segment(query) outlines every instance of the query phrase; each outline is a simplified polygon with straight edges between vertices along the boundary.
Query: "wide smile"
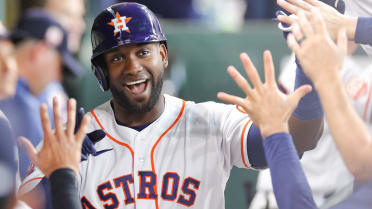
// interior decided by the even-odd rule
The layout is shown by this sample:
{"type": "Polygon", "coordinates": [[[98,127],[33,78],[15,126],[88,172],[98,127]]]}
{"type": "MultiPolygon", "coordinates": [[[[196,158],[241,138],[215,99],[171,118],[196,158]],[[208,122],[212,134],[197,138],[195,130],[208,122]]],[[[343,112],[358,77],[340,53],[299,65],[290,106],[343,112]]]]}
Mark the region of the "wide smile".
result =
{"type": "Polygon", "coordinates": [[[149,80],[147,79],[141,79],[139,80],[129,81],[125,83],[125,87],[126,91],[135,96],[140,96],[146,94],[148,87],[149,80]]]}

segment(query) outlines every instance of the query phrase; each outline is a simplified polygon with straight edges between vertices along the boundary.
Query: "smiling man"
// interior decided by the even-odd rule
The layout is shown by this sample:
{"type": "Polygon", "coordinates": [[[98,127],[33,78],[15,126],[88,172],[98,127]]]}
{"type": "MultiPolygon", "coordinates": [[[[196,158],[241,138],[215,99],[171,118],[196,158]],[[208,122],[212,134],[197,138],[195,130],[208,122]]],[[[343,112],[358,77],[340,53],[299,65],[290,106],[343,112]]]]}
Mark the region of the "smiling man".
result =
{"type": "Polygon", "coordinates": [[[133,44],[126,47],[121,47],[113,49],[113,51],[106,53],[103,58],[105,63],[110,70],[107,72],[109,87],[114,98],[112,104],[115,110],[121,113],[116,116],[118,121],[122,121],[129,126],[152,122],[159,116],[157,112],[164,108],[164,103],[159,99],[162,89],[164,68],[167,68],[167,51],[164,44],[156,43],[144,43],[140,44],[133,44]],[[143,114],[148,115],[149,119],[144,119],[143,114]],[[122,71],[123,69],[127,69],[125,74],[122,71]]]}
{"type": "MultiPolygon", "coordinates": [[[[220,209],[224,208],[224,190],[232,167],[253,168],[266,166],[260,129],[251,122],[250,118],[243,109],[235,105],[218,104],[214,102],[196,103],[167,95],[162,93],[163,74],[168,65],[167,41],[156,16],[145,6],[137,3],[119,3],[111,6],[100,13],[95,19],[91,33],[93,53],[91,61],[94,73],[103,91],[111,90],[113,98],[89,112],[92,121],[88,132],[99,129],[106,131],[106,137],[95,144],[96,151],[109,150],[97,155],[91,155],[81,163],[78,180],[79,193],[83,208],[153,208],[157,209],[173,208],[206,208],[220,209]]],[[[302,117],[291,116],[289,124],[289,128],[294,137],[294,141],[299,154],[314,147],[321,133],[323,116],[317,98],[311,97],[306,100],[311,104],[297,111],[302,117]]],[[[229,72],[245,93],[249,92],[245,79],[229,67],[229,72]]],[[[27,191],[40,176],[39,172],[33,172],[23,184],[23,192],[27,191]]],[[[246,70],[253,67],[247,54],[242,54],[241,59],[246,70]]],[[[221,96],[224,101],[233,102],[227,97],[221,96]]],[[[278,95],[280,90],[274,90],[272,95],[278,95]]],[[[291,101],[292,107],[298,105],[291,101]]],[[[302,95],[306,93],[302,87],[302,95]]]]}

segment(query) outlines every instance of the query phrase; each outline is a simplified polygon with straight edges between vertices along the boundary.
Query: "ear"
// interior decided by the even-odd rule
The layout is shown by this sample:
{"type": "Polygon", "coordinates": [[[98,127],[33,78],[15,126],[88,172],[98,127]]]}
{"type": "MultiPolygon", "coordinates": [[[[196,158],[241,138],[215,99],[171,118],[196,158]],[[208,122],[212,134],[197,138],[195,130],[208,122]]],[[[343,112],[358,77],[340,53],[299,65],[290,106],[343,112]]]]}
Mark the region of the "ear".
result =
{"type": "Polygon", "coordinates": [[[168,65],[168,54],[167,47],[164,45],[166,44],[160,43],[160,53],[163,64],[164,69],[166,69],[168,65]]]}

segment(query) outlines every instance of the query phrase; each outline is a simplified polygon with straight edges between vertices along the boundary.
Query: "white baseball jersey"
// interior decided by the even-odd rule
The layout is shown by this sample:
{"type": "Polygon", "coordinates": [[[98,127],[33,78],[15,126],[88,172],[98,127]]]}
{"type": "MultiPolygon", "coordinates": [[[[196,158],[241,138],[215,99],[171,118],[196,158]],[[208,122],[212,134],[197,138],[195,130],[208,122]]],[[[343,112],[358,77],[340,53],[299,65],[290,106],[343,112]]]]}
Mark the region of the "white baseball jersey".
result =
{"type": "MultiPolygon", "coordinates": [[[[243,113],[234,106],[209,102],[196,104],[192,102],[187,102],[165,94],[165,110],[159,118],[140,132],[117,124],[109,101],[91,111],[89,114],[93,119],[90,126],[89,131],[104,129],[107,135],[104,139],[95,144],[96,149],[100,154],[96,156],[89,155],[88,160],[82,162],[79,170],[78,187],[83,208],[112,208],[171,209],[191,208],[220,209],[224,208],[224,191],[232,166],[249,168],[250,164],[247,155],[246,143],[248,131],[252,123],[247,114],[243,113]]],[[[29,185],[23,186],[23,192],[27,191],[41,176],[34,172],[24,182],[29,185]]]]}

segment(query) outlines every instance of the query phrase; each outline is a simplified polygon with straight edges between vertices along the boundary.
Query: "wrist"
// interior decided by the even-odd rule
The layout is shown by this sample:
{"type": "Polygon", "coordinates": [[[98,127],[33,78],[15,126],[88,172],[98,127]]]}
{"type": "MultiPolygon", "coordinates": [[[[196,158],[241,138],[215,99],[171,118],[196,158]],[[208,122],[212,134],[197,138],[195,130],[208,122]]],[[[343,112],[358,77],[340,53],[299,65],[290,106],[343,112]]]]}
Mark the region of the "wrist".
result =
{"type": "Polygon", "coordinates": [[[353,41],[355,38],[355,33],[357,25],[358,19],[357,17],[350,17],[344,16],[343,21],[342,19],[342,24],[343,26],[346,30],[348,40],[349,40],[353,41]]]}
{"type": "Polygon", "coordinates": [[[326,72],[328,73],[318,74],[312,78],[313,84],[316,90],[318,91],[324,88],[329,89],[329,86],[333,83],[338,83],[340,78],[339,71],[338,69],[333,68],[331,69],[323,69],[324,72],[326,72]]]}
{"type": "Polygon", "coordinates": [[[69,169],[73,171],[76,176],[78,173],[78,169],[72,166],[66,165],[58,165],[60,166],[51,167],[47,169],[46,169],[44,173],[47,178],[49,179],[52,174],[56,171],[62,169],[69,169]]]}
{"type": "Polygon", "coordinates": [[[261,134],[263,138],[264,139],[269,136],[274,134],[284,132],[289,133],[288,123],[277,123],[279,124],[267,123],[269,124],[260,127],[261,133],[261,134]]]}

